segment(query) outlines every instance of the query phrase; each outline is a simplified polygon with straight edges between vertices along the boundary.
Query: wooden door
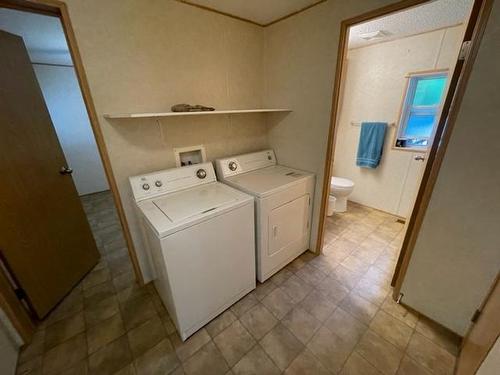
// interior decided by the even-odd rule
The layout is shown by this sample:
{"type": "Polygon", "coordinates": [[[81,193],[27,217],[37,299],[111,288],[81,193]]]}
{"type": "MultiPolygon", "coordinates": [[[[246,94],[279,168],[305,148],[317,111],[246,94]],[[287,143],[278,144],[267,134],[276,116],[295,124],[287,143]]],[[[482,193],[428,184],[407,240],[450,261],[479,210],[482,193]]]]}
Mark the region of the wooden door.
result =
{"type": "Polygon", "coordinates": [[[500,334],[500,285],[497,278],[496,283],[485,301],[476,314],[478,317],[476,322],[472,324],[464,340],[456,366],[456,375],[466,375],[475,374],[477,370],[495,343],[500,334]]]}
{"type": "Polygon", "coordinates": [[[66,162],[55,132],[39,86],[33,70],[22,37],[0,31],[0,242],[2,260],[16,282],[24,291],[29,304],[39,318],[44,317],[98,261],[99,254],[74,184],[71,175],[60,173],[66,162]]]}

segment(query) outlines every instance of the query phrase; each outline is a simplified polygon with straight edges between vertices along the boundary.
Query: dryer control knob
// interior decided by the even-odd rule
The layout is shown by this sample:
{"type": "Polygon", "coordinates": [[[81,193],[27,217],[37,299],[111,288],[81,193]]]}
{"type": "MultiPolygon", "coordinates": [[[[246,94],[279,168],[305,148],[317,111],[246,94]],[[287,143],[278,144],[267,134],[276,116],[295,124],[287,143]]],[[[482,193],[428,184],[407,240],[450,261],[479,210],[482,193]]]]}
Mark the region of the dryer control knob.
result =
{"type": "Polygon", "coordinates": [[[205,169],[198,169],[196,173],[196,176],[201,179],[204,179],[207,175],[207,173],[205,169]]]}
{"type": "Polygon", "coordinates": [[[150,185],[146,183],[145,182],[142,186],[142,187],[144,190],[148,190],[150,189],[150,185]]]}
{"type": "Polygon", "coordinates": [[[232,161],[228,164],[228,166],[231,171],[235,171],[237,169],[237,165],[236,162],[232,161]]]}

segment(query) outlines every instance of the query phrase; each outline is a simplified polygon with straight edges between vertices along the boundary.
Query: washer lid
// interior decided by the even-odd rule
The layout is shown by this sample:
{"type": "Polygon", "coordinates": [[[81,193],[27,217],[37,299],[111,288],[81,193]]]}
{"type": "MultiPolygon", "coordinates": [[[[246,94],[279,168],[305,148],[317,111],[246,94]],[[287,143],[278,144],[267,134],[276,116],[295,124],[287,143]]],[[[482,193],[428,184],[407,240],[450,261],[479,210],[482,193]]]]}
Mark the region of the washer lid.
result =
{"type": "Polygon", "coordinates": [[[333,185],[342,188],[350,188],[354,186],[354,184],[351,180],[339,177],[332,177],[332,179],[331,181],[333,185]]]}
{"type": "Polygon", "coordinates": [[[152,200],[153,204],[168,217],[171,222],[179,222],[195,216],[209,212],[221,207],[237,201],[238,199],[234,193],[224,188],[219,184],[211,184],[166,195],[163,197],[152,200]]]}
{"type": "Polygon", "coordinates": [[[229,177],[224,180],[230,184],[248,193],[261,197],[272,194],[287,188],[291,185],[303,182],[307,179],[314,177],[311,173],[298,170],[287,167],[277,165],[255,170],[251,172],[229,177]]]}
{"type": "Polygon", "coordinates": [[[253,204],[253,197],[224,184],[217,182],[203,185],[145,200],[136,203],[146,220],[160,238],[189,227],[236,208],[248,204],[253,204]]]}

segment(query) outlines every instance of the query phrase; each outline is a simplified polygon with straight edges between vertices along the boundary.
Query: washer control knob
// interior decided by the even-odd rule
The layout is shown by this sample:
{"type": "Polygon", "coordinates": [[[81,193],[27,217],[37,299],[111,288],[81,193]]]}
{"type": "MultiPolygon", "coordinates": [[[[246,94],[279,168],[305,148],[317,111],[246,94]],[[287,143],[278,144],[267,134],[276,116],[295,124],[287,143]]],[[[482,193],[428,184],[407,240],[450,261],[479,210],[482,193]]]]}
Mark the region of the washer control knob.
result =
{"type": "Polygon", "coordinates": [[[156,180],[158,181],[155,181],[155,186],[157,187],[161,187],[163,185],[161,181],[160,180],[156,180]]]}
{"type": "Polygon", "coordinates": [[[142,187],[144,190],[148,190],[150,189],[150,185],[148,183],[144,183],[142,186],[142,187]]]}
{"type": "Polygon", "coordinates": [[[196,173],[196,176],[201,179],[204,179],[207,175],[207,173],[205,169],[198,169],[196,173]]]}
{"type": "Polygon", "coordinates": [[[232,161],[230,162],[229,162],[228,166],[231,171],[235,171],[237,169],[237,165],[236,162],[232,161]]]}

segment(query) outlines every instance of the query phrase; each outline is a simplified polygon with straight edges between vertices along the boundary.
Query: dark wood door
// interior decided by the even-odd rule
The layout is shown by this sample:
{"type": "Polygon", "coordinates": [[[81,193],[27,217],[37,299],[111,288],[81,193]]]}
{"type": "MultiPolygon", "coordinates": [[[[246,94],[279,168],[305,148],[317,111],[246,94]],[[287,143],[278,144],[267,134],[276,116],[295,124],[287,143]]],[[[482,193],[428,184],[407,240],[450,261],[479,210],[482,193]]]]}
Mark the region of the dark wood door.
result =
{"type": "Polygon", "coordinates": [[[39,318],[44,317],[98,261],[99,254],[74,184],[71,175],[59,173],[67,165],[22,38],[0,30],[0,250],[4,261],[18,284],[25,292],[29,303],[39,318]]]}

